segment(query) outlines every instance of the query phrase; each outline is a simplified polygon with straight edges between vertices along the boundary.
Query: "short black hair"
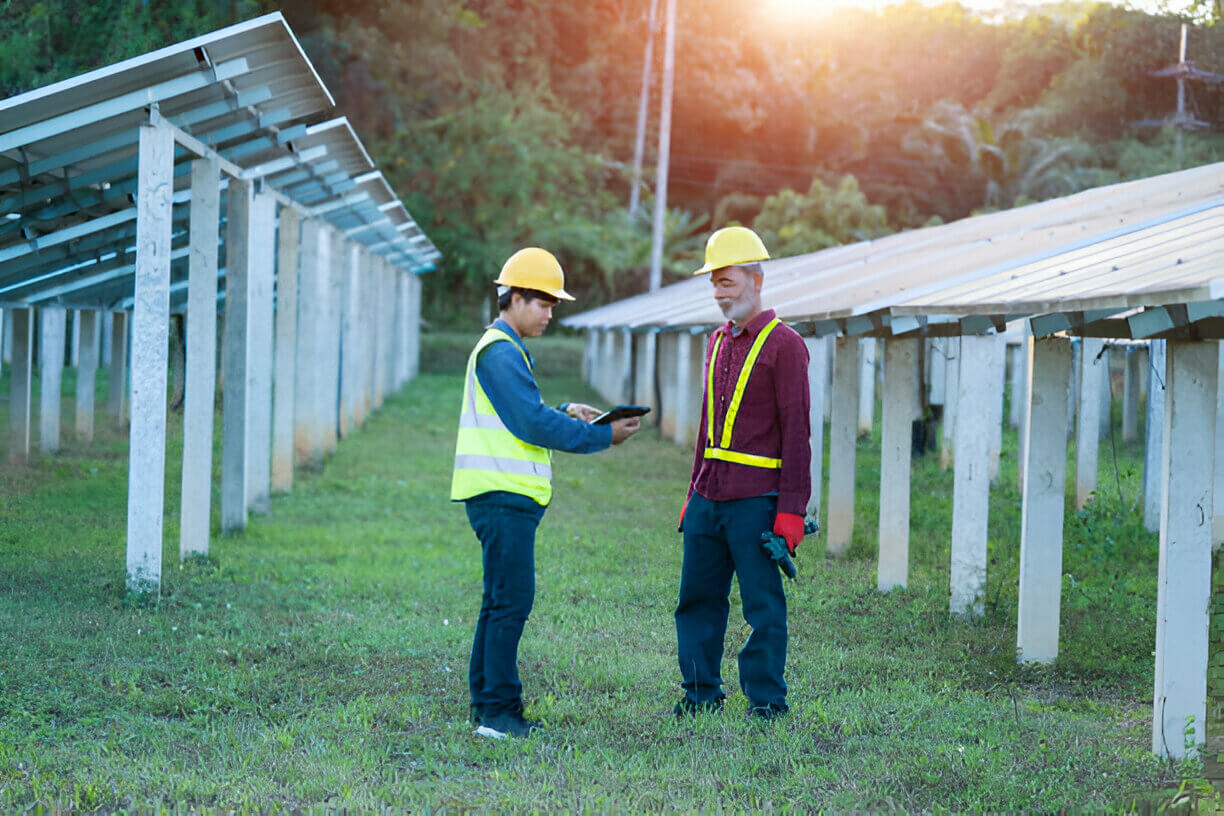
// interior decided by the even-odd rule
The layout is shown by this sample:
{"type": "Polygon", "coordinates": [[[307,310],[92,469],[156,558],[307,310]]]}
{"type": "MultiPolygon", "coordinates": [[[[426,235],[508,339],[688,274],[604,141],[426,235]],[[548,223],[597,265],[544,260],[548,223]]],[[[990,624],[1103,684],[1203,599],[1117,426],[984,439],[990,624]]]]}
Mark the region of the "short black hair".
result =
{"type": "Polygon", "coordinates": [[[523,300],[528,302],[538,299],[546,301],[555,304],[559,302],[557,298],[545,292],[538,290],[520,287],[511,287],[498,296],[498,308],[503,311],[508,308],[515,293],[518,293],[523,300]]]}

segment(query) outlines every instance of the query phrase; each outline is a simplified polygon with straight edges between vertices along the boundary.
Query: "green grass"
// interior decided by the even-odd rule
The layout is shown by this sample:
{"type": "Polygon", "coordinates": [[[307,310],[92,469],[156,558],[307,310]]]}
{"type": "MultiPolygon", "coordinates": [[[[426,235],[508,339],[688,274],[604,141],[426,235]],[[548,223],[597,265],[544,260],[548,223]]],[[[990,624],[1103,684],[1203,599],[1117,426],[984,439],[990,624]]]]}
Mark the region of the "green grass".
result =
{"type": "MultiPolygon", "coordinates": [[[[928,458],[914,464],[910,588],[882,595],[874,590],[879,438],[859,445],[856,537],[847,560],[826,560],[822,540],[804,542],[799,554],[800,580],[789,587],[791,716],[766,728],[746,721],[733,656],[748,635],[734,596],[725,674],[732,695],[724,715],[677,724],[669,712],[679,693],[672,615],[682,553],[674,521],[687,484],[692,454],[647,431],[610,453],[555,457],[555,496],[537,540],[538,597],[519,652],[529,714],[548,723],[547,732],[528,741],[492,742],[473,737],[467,724],[466,662],[480,593],[480,552],[460,506],[447,501],[463,353],[445,371],[424,374],[393,398],[316,473],[299,472],[295,488],[241,534],[214,538],[209,559],[177,565],[179,422],[174,417],[168,454],[165,571],[160,604],[136,604],[122,594],[127,460],[122,438],[109,434],[32,467],[0,469],[0,807],[126,808],[179,803],[205,808],[339,808],[691,809],[789,807],[808,809],[1027,810],[1126,808],[1199,773],[1197,766],[1161,763],[1149,754],[1157,544],[1130,509],[1142,479],[1139,447],[1120,448],[1120,504],[1108,444],[1101,447],[1102,500],[1066,522],[1062,652],[1053,668],[1020,668],[1014,662],[1019,500],[1015,487],[1015,436],[1008,436],[1001,487],[992,497],[989,593],[985,620],[967,623],[947,615],[951,476],[928,458]]],[[[566,340],[531,345],[553,374],[574,370],[582,345],[566,340]]],[[[575,377],[549,377],[541,383],[548,401],[593,397],[575,377]]],[[[443,338],[425,345],[430,368],[441,366],[443,338]]]]}

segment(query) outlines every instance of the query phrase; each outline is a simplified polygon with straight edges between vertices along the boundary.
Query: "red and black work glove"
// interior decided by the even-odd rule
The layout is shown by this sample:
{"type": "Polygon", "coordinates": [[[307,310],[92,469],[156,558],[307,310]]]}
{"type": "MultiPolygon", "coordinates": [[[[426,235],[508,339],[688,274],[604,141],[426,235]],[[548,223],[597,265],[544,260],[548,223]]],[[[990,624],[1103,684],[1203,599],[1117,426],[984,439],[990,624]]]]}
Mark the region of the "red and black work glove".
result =
{"type": "Polygon", "coordinates": [[[794,556],[798,546],[804,534],[804,518],[800,515],[789,513],[777,513],[773,531],[784,538],[790,555],[794,556]]]}
{"type": "Polygon", "coordinates": [[[681,509],[678,521],[677,532],[682,532],[684,516],[687,509],[687,506],[691,497],[691,492],[686,498],[681,509]]]}

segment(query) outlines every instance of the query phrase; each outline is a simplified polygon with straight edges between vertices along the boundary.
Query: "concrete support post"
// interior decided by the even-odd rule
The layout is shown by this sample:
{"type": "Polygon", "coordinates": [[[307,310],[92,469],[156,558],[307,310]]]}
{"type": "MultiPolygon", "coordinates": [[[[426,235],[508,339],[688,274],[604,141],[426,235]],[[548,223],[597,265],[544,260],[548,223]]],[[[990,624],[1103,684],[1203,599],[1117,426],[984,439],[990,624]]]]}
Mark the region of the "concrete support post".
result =
{"type": "MultiPolygon", "coordinates": [[[[675,419],[674,441],[681,445],[687,445],[696,432],[688,426],[692,402],[700,400],[702,391],[698,390],[701,378],[693,379],[692,353],[693,344],[687,331],[677,332],[675,419]]],[[[605,369],[610,356],[607,345],[613,333],[605,330],[605,352],[602,356],[605,369]]],[[[606,389],[608,380],[604,377],[603,384],[606,389]]]]}
{"type": "Polygon", "coordinates": [[[131,592],[156,592],[160,589],[164,503],[168,351],[174,159],[174,134],[169,128],[146,125],[139,130],[134,303],[132,319],[132,378],[130,452],[126,559],[127,587],[131,592]]]}
{"type": "Polygon", "coordinates": [[[111,349],[109,369],[108,392],[108,413],[116,427],[122,428],[126,425],[125,418],[127,414],[127,358],[128,336],[128,316],[126,312],[117,312],[110,315],[111,319],[110,345],[111,349]]]}
{"type": "Polygon", "coordinates": [[[879,539],[878,590],[885,591],[906,586],[908,581],[908,557],[912,436],[912,424],[917,414],[916,396],[920,339],[889,339],[884,342],[884,380],[882,409],[881,480],[879,503],[879,539]]]}
{"type": "Polygon", "coordinates": [[[829,555],[842,556],[848,549],[853,535],[854,517],[855,470],[859,364],[858,359],[859,344],[856,338],[837,337],[834,346],[829,452],[827,551],[829,555]]]}
{"type": "Polygon", "coordinates": [[[1122,402],[1122,442],[1128,443],[1138,440],[1138,416],[1140,385],[1142,378],[1141,364],[1143,362],[1139,347],[1129,346],[1125,350],[1125,363],[1122,402]]]}
{"type": "Polygon", "coordinates": [[[298,310],[303,330],[296,333],[294,397],[294,435],[295,463],[318,467],[322,458],[322,436],[321,393],[322,373],[319,363],[322,353],[320,339],[326,311],[327,290],[324,285],[325,258],[320,255],[320,243],[324,240],[319,221],[306,218],[300,225],[299,293],[298,310]]]}
{"type": "Polygon", "coordinates": [[[1159,531],[1161,522],[1162,481],[1161,466],[1164,451],[1166,383],[1165,377],[1166,363],[1166,340],[1152,340],[1149,350],[1147,413],[1146,420],[1144,470],[1144,527],[1150,531],[1159,531]]]}
{"type": "Polygon", "coordinates": [[[1081,341],[1080,366],[1080,393],[1076,439],[1076,507],[1082,509],[1096,488],[1100,437],[1099,433],[1101,401],[1100,391],[1102,382],[1100,366],[1107,365],[1108,358],[1103,354],[1104,346],[1102,339],[1084,337],[1081,341]]]}
{"type": "Polygon", "coordinates": [[[1021,344],[1007,347],[1010,360],[1009,417],[1009,425],[1014,428],[1019,428],[1024,401],[1022,397],[1024,386],[1027,380],[1025,369],[1027,354],[1023,342],[1021,344]]]}
{"type": "Polygon", "coordinates": [[[94,431],[96,376],[99,363],[99,336],[97,331],[98,317],[99,313],[93,310],[83,310],[76,313],[80,338],[75,398],[76,408],[76,418],[75,427],[77,441],[89,444],[93,439],[94,431]]]}
{"type": "Polygon", "coordinates": [[[677,347],[678,339],[681,335],[677,332],[668,332],[655,335],[657,352],[656,363],[661,395],[661,403],[657,408],[660,433],[663,437],[674,439],[675,435],[678,401],[677,372],[676,365],[678,354],[677,347]]]}
{"type": "Polygon", "coordinates": [[[961,337],[944,338],[943,348],[946,359],[944,366],[946,383],[945,387],[943,416],[940,428],[940,468],[945,469],[952,465],[955,427],[959,414],[959,409],[956,398],[958,394],[960,371],[959,360],[961,337]]]}
{"type": "Polygon", "coordinates": [[[1033,338],[1029,321],[1025,320],[1023,324],[1023,337],[1020,349],[1020,360],[1024,374],[1019,395],[1021,410],[1020,422],[1018,429],[1018,483],[1022,492],[1025,482],[1025,464],[1027,460],[1028,421],[1029,415],[1028,409],[1031,395],[1031,372],[1029,368],[1031,363],[1033,338]]]}
{"type": "Polygon", "coordinates": [[[865,338],[860,341],[860,361],[858,419],[857,431],[860,436],[870,436],[874,425],[874,414],[877,350],[877,342],[875,338],[865,338]]]}
{"type": "Polygon", "coordinates": [[[292,488],[295,441],[296,380],[299,249],[301,245],[300,215],[291,207],[281,209],[278,240],[276,288],[275,361],[271,477],[271,490],[278,492],[287,492],[292,488]]]}
{"type": "Polygon", "coordinates": [[[632,400],[635,404],[653,406],[656,413],[652,418],[656,425],[659,419],[657,413],[660,409],[656,402],[654,387],[654,379],[656,344],[657,337],[652,331],[645,334],[634,335],[635,363],[634,392],[632,400]]]}
{"type": "Polygon", "coordinates": [[[79,367],[81,335],[81,325],[78,310],[70,310],[67,315],[70,325],[69,365],[74,368],[79,367]]]}
{"type": "Polygon", "coordinates": [[[1162,503],[1159,554],[1152,751],[1163,757],[1179,758],[1197,754],[1205,739],[1206,706],[1212,566],[1212,527],[1204,520],[1204,508],[1212,508],[1218,382],[1219,348],[1216,342],[1168,342],[1166,381],[1165,442],[1162,463],[1162,503]],[[1187,722],[1192,722],[1190,734],[1186,734],[1187,722]]]}
{"type": "MultiPolygon", "coordinates": [[[[1224,399],[1217,393],[1215,420],[1215,449],[1213,491],[1213,496],[1220,496],[1221,500],[1213,502],[1212,535],[1213,548],[1224,542],[1224,399]]],[[[1216,341],[1218,348],[1218,363],[1217,382],[1224,387],[1224,342],[1216,341]]]]}
{"type": "Polygon", "coordinates": [[[1099,379],[1098,396],[1100,404],[1098,416],[1098,442],[1108,439],[1112,423],[1112,396],[1111,365],[1112,351],[1109,347],[1105,346],[1097,364],[1097,371],[1099,379]]]}
{"type": "Polygon", "coordinates": [[[248,398],[248,453],[247,500],[249,509],[259,513],[268,513],[270,508],[273,370],[276,202],[270,193],[258,193],[252,200],[249,281],[249,338],[250,391],[248,398]]]}
{"type": "Polygon", "coordinates": [[[922,374],[919,382],[927,387],[929,404],[941,406],[945,403],[947,395],[947,364],[949,357],[947,346],[948,338],[931,338],[926,341],[926,370],[922,374]]]}
{"type": "Polygon", "coordinates": [[[103,311],[101,321],[101,349],[102,351],[101,362],[102,367],[109,367],[111,363],[111,355],[113,324],[113,314],[107,311],[103,311]]]}
{"type": "Polygon", "coordinates": [[[409,300],[408,321],[409,344],[408,349],[408,375],[410,379],[416,377],[420,369],[420,336],[423,286],[422,279],[414,273],[406,273],[406,279],[409,284],[410,296],[409,300]]]}
{"type": "Polygon", "coordinates": [[[617,356],[616,349],[619,333],[611,329],[605,329],[603,332],[600,362],[600,394],[610,403],[615,403],[617,390],[616,384],[617,376],[616,366],[617,356]]]}
{"type": "Polygon", "coordinates": [[[61,437],[61,393],[65,351],[67,311],[58,307],[44,307],[39,312],[40,334],[39,357],[40,383],[40,451],[44,454],[59,452],[61,437]]]}
{"type": "MultiPolygon", "coordinates": [[[[989,387],[989,443],[988,448],[989,466],[989,479],[993,485],[999,477],[1004,418],[1003,414],[1006,373],[1006,347],[1002,338],[996,335],[989,338],[991,351],[989,373],[989,379],[985,381],[989,387]]],[[[959,397],[963,390],[959,388],[958,380],[958,415],[963,418],[965,410],[959,401],[959,397]]],[[[961,338],[961,354],[963,359],[964,349],[964,338],[961,338]]],[[[961,374],[966,370],[962,364],[961,374]]]]}
{"type": "Polygon", "coordinates": [[[361,271],[359,249],[355,243],[345,243],[343,254],[347,262],[340,284],[341,298],[340,337],[340,396],[337,428],[340,438],[346,438],[353,429],[359,401],[359,387],[358,374],[360,365],[359,334],[360,320],[357,314],[360,306],[361,291],[364,281],[361,271]]]}
{"type": "Polygon", "coordinates": [[[993,382],[1002,363],[999,353],[1002,342],[995,336],[966,336],[961,338],[960,374],[957,401],[961,410],[955,430],[953,509],[950,582],[950,612],[955,615],[982,616],[986,585],[991,449],[990,424],[1001,424],[1001,395],[982,387],[983,382],[993,382]]]}
{"type": "Polygon", "coordinates": [[[181,479],[180,558],[207,554],[209,548],[212,490],[214,421],[216,378],[217,301],[220,209],[220,166],[216,159],[195,160],[191,167],[191,202],[189,232],[190,242],[186,336],[186,375],[184,401],[183,459],[181,479]]]}
{"type": "Polygon", "coordinates": [[[823,505],[823,470],[825,407],[828,400],[828,357],[826,349],[830,342],[828,337],[815,338],[805,338],[809,356],[808,378],[810,395],[809,418],[811,433],[810,445],[811,451],[810,469],[811,493],[807,508],[807,516],[820,522],[823,505]]]}
{"type": "Polygon", "coordinates": [[[244,530],[247,522],[250,401],[253,378],[250,349],[252,240],[253,188],[250,182],[231,179],[228,186],[227,201],[226,280],[225,314],[222,342],[222,362],[224,383],[222,414],[223,435],[221,479],[221,532],[244,530]]]}
{"type": "Polygon", "coordinates": [[[585,341],[581,372],[584,382],[594,389],[596,366],[596,352],[598,345],[598,331],[593,329],[587,329],[584,334],[585,341]]]}
{"type": "Polygon", "coordinates": [[[12,334],[10,360],[11,364],[9,414],[10,431],[9,462],[22,463],[29,461],[30,449],[33,328],[33,314],[31,308],[14,308],[7,311],[8,323],[11,327],[12,334]]]}
{"type": "Polygon", "coordinates": [[[1018,661],[1051,663],[1056,659],[1058,651],[1064,509],[1065,498],[1067,403],[1065,393],[1071,374],[1072,354],[1069,341],[1063,338],[1050,337],[1032,340],[1029,365],[1029,400],[1025,425],[1030,431],[1025,453],[1026,459],[1022,504],[1017,649],[1018,661]]]}
{"type": "Polygon", "coordinates": [[[325,268],[328,308],[323,324],[322,348],[323,372],[322,412],[323,426],[323,448],[325,453],[335,451],[339,438],[339,420],[341,408],[341,378],[344,299],[347,295],[346,281],[352,273],[348,265],[348,252],[345,239],[339,231],[329,225],[325,227],[328,238],[326,243],[328,264],[325,268]]]}
{"type": "Polygon", "coordinates": [[[621,332],[621,341],[620,356],[617,365],[619,373],[620,389],[617,403],[632,403],[634,395],[634,336],[626,329],[621,332]]]}
{"type": "Polygon", "coordinates": [[[11,363],[12,357],[13,332],[11,320],[9,319],[5,310],[0,309],[0,323],[2,323],[2,329],[0,329],[0,362],[7,364],[11,363]]]}

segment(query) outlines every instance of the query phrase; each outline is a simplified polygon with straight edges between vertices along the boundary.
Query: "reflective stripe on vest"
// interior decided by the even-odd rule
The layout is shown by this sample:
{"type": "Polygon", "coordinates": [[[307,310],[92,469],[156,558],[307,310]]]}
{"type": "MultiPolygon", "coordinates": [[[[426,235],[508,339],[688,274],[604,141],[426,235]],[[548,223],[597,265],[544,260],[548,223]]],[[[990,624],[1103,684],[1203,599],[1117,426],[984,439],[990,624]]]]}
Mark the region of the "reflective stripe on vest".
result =
{"type": "Polygon", "coordinates": [[[551,453],[545,448],[529,444],[515,436],[501,420],[475,374],[477,358],[485,348],[495,342],[511,342],[523,357],[530,372],[533,368],[525,352],[504,332],[492,328],[487,330],[471,353],[468,361],[456,449],[451,496],[452,500],[464,500],[486,492],[503,491],[525,495],[542,505],[547,505],[551,498],[551,453]]]}
{"type": "Polygon", "coordinates": [[[768,337],[781,321],[775,318],[764,327],[754,341],[741,369],[729,408],[724,419],[720,443],[715,445],[714,424],[715,409],[714,396],[714,371],[724,335],[720,333],[715,340],[707,373],[707,445],[704,452],[704,458],[725,461],[743,465],[769,469],[781,469],[781,459],[740,452],[731,449],[731,441],[735,422],[752,369],[768,337]]]}

